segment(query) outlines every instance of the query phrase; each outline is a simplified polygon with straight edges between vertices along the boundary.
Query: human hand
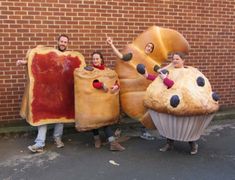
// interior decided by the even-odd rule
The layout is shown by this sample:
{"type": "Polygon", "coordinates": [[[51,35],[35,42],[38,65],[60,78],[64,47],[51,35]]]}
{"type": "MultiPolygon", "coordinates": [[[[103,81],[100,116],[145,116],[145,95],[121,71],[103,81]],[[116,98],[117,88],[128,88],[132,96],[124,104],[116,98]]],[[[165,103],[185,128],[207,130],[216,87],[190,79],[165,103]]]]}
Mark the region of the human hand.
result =
{"type": "Polygon", "coordinates": [[[109,89],[108,88],[104,83],[103,85],[103,89],[105,93],[107,93],[109,89]]]}
{"type": "Polygon", "coordinates": [[[109,43],[108,44],[112,45],[113,43],[113,41],[111,37],[107,37],[107,40],[105,40],[109,43]]]}
{"type": "Polygon", "coordinates": [[[118,85],[113,85],[111,88],[111,93],[113,94],[117,94],[118,93],[120,89],[118,85]]]}
{"type": "Polygon", "coordinates": [[[163,72],[160,71],[159,75],[162,80],[164,80],[168,75],[163,73],[163,72]]]}
{"type": "Polygon", "coordinates": [[[17,66],[21,65],[26,64],[26,61],[24,60],[17,60],[16,63],[17,66]]]}

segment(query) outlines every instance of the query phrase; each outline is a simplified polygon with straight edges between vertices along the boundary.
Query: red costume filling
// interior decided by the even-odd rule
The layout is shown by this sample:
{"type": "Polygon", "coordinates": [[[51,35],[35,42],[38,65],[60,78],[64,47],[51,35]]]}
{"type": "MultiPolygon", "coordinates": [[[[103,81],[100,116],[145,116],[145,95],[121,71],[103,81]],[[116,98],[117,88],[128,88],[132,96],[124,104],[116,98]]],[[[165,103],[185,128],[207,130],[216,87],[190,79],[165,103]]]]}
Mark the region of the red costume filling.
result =
{"type": "Polygon", "coordinates": [[[75,114],[74,109],[74,82],[73,73],[74,69],[80,67],[81,63],[80,59],[78,57],[64,56],[66,55],[58,56],[55,52],[51,52],[47,54],[35,54],[33,59],[31,68],[34,79],[33,95],[32,108],[33,122],[37,122],[41,119],[54,119],[63,117],[68,118],[74,118],[75,114]]]}

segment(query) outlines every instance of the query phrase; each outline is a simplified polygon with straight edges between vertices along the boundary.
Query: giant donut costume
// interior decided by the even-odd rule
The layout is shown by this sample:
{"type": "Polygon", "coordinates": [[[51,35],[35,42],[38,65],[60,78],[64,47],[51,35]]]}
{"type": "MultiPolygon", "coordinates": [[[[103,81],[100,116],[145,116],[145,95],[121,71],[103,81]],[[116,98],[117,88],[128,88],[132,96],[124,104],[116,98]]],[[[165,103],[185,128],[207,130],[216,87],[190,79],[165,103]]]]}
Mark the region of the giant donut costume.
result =
{"type": "Polygon", "coordinates": [[[153,124],[146,107],[145,107],[143,102],[147,87],[148,87],[151,81],[147,80],[141,75],[137,73],[136,68],[137,64],[144,64],[149,73],[154,73],[153,68],[156,65],[160,65],[167,59],[170,52],[178,51],[180,52],[187,53],[189,48],[189,44],[186,40],[181,34],[174,30],[155,26],[152,26],[145,31],[136,38],[132,43],[127,45],[122,52],[122,54],[126,54],[130,53],[133,55],[129,61],[117,60],[115,69],[120,79],[120,83],[121,87],[120,96],[122,110],[130,117],[138,120],[145,126],[149,128],[155,128],[155,125],[153,124]],[[145,47],[148,43],[154,44],[154,49],[152,53],[147,56],[144,51],[145,47]]]}
{"type": "Polygon", "coordinates": [[[84,57],[78,52],[69,51],[63,52],[51,47],[38,46],[30,51],[28,54],[28,79],[24,95],[22,102],[21,111],[21,116],[26,119],[28,123],[34,126],[53,123],[65,123],[74,122],[74,83],[73,72],[75,68],[83,68],[85,65],[84,57]]]}
{"type": "Polygon", "coordinates": [[[75,87],[75,124],[77,131],[85,131],[95,129],[116,123],[119,119],[119,93],[115,94],[111,93],[110,88],[118,81],[118,77],[116,72],[106,67],[105,70],[100,70],[96,68],[91,67],[87,67],[83,69],[79,68],[74,71],[75,87]],[[108,93],[103,91],[99,89],[95,89],[92,85],[94,80],[98,80],[104,83],[109,89],[108,93]]]}

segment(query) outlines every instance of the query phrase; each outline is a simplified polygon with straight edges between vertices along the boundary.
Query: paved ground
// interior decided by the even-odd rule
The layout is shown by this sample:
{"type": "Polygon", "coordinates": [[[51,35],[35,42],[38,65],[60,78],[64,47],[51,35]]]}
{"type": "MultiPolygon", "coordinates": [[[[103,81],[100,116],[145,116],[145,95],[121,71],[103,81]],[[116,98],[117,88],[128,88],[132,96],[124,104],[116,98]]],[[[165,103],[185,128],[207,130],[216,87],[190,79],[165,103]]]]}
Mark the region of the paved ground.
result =
{"type": "Polygon", "coordinates": [[[152,132],[157,139],[150,141],[144,140],[139,138],[140,132],[140,125],[133,125],[122,129],[122,136],[130,137],[130,139],[122,143],[126,147],[126,151],[122,152],[110,152],[107,144],[100,149],[93,149],[92,136],[90,133],[78,133],[75,131],[67,131],[63,137],[66,146],[62,149],[56,149],[51,138],[51,134],[48,134],[46,151],[39,154],[33,154],[28,151],[26,147],[32,143],[35,137],[35,133],[17,133],[0,135],[0,180],[35,180],[39,179],[48,180],[90,180],[94,179],[99,180],[151,180],[155,179],[180,180],[211,180],[230,180],[235,179],[235,120],[213,121],[199,141],[199,153],[193,156],[189,154],[189,147],[187,143],[179,142],[175,143],[175,150],[163,153],[158,150],[166,141],[160,137],[157,132],[152,132]]]}

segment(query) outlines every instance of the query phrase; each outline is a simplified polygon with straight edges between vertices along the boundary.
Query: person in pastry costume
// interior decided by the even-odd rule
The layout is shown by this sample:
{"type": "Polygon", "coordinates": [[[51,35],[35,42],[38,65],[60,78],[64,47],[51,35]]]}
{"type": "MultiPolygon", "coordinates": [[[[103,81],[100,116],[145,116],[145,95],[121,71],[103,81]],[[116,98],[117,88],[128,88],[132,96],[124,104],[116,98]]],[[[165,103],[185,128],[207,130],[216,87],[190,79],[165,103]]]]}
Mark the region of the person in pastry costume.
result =
{"type": "Polygon", "coordinates": [[[57,47],[55,48],[43,46],[38,46],[35,48],[29,50],[26,56],[26,60],[17,60],[17,65],[27,65],[27,73],[28,77],[24,95],[22,101],[20,113],[21,117],[26,119],[29,124],[33,126],[37,126],[38,132],[34,144],[27,147],[33,153],[42,152],[45,145],[48,124],[54,124],[53,138],[58,149],[64,147],[64,143],[62,141],[63,127],[63,123],[69,123],[74,122],[74,95],[73,91],[74,89],[73,72],[75,68],[85,67],[84,57],[79,52],[73,51],[67,51],[69,41],[69,37],[62,33],[57,40],[57,47]]]}
{"type": "Polygon", "coordinates": [[[104,60],[103,56],[101,52],[92,52],[92,67],[88,66],[83,70],[78,70],[75,74],[75,106],[76,108],[75,113],[76,129],[79,131],[83,131],[92,130],[94,137],[95,144],[95,148],[100,148],[102,144],[99,133],[99,128],[103,127],[105,135],[109,142],[111,151],[122,151],[126,149],[122,145],[118,143],[110,126],[112,124],[116,123],[118,119],[119,113],[119,94],[120,86],[117,78],[117,74],[112,70],[105,67],[104,60]]]}
{"type": "MultiPolygon", "coordinates": [[[[154,80],[147,89],[144,101],[145,106],[149,108],[150,115],[160,134],[167,138],[167,144],[159,150],[163,152],[173,149],[174,141],[188,141],[191,149],[189,154],[197,154],[198,150],[198,145],[196,142],[204,130],[209,124],[219,107],[218,103],[219,97],[216,93],[212,92],[210,84],[207,78],[199,71],[195,68],[188,66],[184,66],[184,62],[183,58],[184,54],[175,52],[177,53],[173,53],[172,63],[166,68],[158,70],[159,76],[148,74],[147,72],[143,73],[149,80],[154,80]]],[[[137,71],[141,72],[141,68],[137,71]]]]}
{"type": "MultiPolygon", "coordinates": [[[[126,149],[118,143],[115,139],[114,134],[111,129],[110,126],[105,126],[104,129],[105,134],[107,138],[110,143],[110,150],[115,150],[122,151],[126,149]]],[[[92,63],[93,67],[98,69],[101,70],[105,70],[104,60],[103,55],[99,52],[93,52],[92,57],[92,63]]],[[[108,88],[104,83],[99,81],[100,80],[94,80],[93,83],[93,87],[97,89],[102,90],[105,92],[108,92],[108,88]]],[[[101,142],[98,129],[94,129],[93,132],[95,142],[95,146],[96,148],[100,148],[101,144],[101,142]]],[[[118,93],[120,88],[120,87],[117,80],[114,85],[111,88],[111,93],[118,93]]]]}
{"type": "MultiPolygon", "coordinates": [[[[113,43],[113,39],[111,37],[107,37],[107,42],[111,47],[116,56],[120,59],[124,61],[128,61],[131,60],[132,56],[133,56],[131,52],[127,53],[128,54],[123,54],[117,49],[113,43]]],[[[151,133],[149,133],[147,128],[143,127],[142,129],[141,127],[141,133],[140,137],[143,139],[148,140],[153,140],[155,139],[154,136],[151,135],[151,133]]],[[[145,54],[148,55],[152,53],[154,49],[154,44],[150,42],[148,42],[145,47],[144,50],[145,54]]]]}

